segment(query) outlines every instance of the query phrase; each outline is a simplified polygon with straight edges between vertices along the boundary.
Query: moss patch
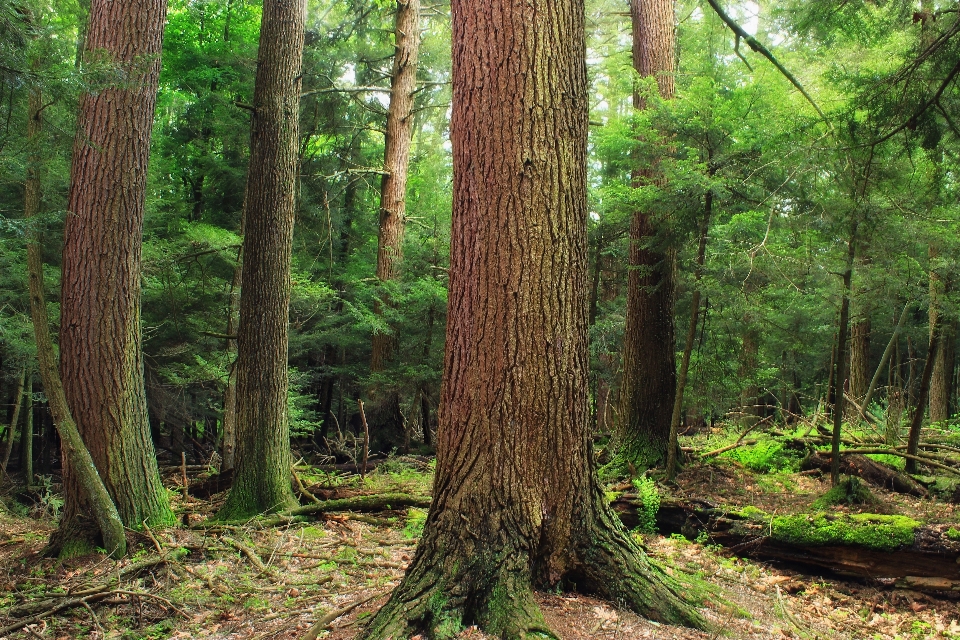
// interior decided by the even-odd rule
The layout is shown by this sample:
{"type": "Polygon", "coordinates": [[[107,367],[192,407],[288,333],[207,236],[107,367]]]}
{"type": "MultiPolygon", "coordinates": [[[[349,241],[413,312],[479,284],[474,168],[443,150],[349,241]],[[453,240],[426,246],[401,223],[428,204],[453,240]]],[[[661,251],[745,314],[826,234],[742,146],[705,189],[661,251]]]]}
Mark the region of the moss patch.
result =
{"type": "Polygon", "coordinates": [[[907,517],[870,514],[836,515],[821,513],[774,517],[770,523],[771,535],[773,539],[794,544],[807,545],[841,545],[860,546],[876,550],[889,551],[914,544],[914,531],[921,523],[907,517]]]}

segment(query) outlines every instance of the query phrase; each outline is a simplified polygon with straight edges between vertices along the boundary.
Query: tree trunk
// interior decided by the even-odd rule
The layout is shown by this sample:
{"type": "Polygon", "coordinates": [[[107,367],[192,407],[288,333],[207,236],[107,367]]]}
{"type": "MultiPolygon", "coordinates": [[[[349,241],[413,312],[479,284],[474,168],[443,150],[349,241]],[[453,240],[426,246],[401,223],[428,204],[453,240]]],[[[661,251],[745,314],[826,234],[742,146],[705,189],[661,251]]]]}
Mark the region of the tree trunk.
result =
{"type": "MultiPolygon", "coordinates": [[[[931,328],[929,347],[920,381],[917,400],[909,431],[907,453],[916,456],[919,446],[921,429],[931,382],[933,371],[940,345],[941,331],[940,320],[936,318],[931,328]]],[[[906,459],[905,466],[906,473],[917,473],[917,460],[906,459]]]]}
{"type": "Polygon", "coordinates": [[[250,158],[244,216],[243,277],[238,338],[237,385],[238,423],[236,471],[234,485],[219,515],[226,520],[282,510],[295,503],[290,482],[291,459],[287,407],[288,379],[288,319],[291,284],[290,278],[298,157],[298,127],[305,12],[305,0],[270,0],[264,1],[254,98],[250,158]]]}
{"type": "MultiPolygon", "coordinates": [[[[952,318],[944,317],[943,299],[950,291],[950,283],[939,274],[932,264],[930,274],[929,288],[930,292],[929,321],[931,334],[935,325],[940,325],[939,346],[933,366],[929,392],[929,410],[931,423],[942,422],[950,418],[951,392],[955,353],[954,347],[955,337],[955,323],[952,318]]],[[[929,250],[931,264],[938,258],[938,250],[932,245],[929,250]]]]}
{"type": "Polygon", "coordinates": [[[851,397],[855,399],[857,403],[862,403],[867,391],[870,380],[870,359],[871,321],[869,317],[860,317],[853,323],[851,331],[850,358],[850,377],[849,384],[851,397]]]}
{"type": "MultiPolygon", "coordinates": [[[[664,233],[650,211],[634,211],[630,228],[629,268],[621,392],[622,423],[620,440],[626,460],[639,467],[646,467],[664,460],[667,450],[676,386],[676,363],[674,325],[675,251],[663,247],[664,233]]],[[[669,100],[674,97],[675,39],[673,0],[631,0],[634,69],[643,77],[655,77],[661,98],[669,100]]],[[[664,178],[656,166],[635,168],[633,179],[637,186],[662,183],[664,178]]],[[[635,91],[634,105],[638,110],[646,107],[645,98],[635,91]]]]}
{"type": "Polygon", "coordinates": [[[692,295],[691,308],[691,315],[679,373],[672,415],[666,469],[667,478],[672,481],[676,475],[678,438],[684,394],[687,380],[689,365],[695,340],[700,309],[701,293],[699,285],[702,277],[706,246],[710,220],[712,216],[713,202],[713,195],[711,190],[706,192],[704,206],[704,218],[701,224],[696,262],[694,291],[692,295]]]}
{"type": "Polygon", "coordinates": [[[27,373],[25,367],[21,372],[19,382],[16,388],[12,414],[6,436],[6,441],[4,446],[2,462],[0,460],[0,470],[6,471],[12,452],[17,431],[24,393],[24,387],[27,373]]]}
{"type": "MultiPolygon", "coordinates": [[[[226,348],[230,365],[227,382],[223,396],[222,449],[222,460],[220,470],[224,472],[234,469],[236,462],[237,417],[237,343],[235,338],[227,338],[226,348]]],[[[234,337],[237,333],[242,281],[242,264],[243,254],[241,248],[238,252],[229,294],[229,302],[226,335],[234,337]]],[[[243,225],[241,221],[241,236],[243,236],[243,225]]]]}
{"type": "MultiPolygon", "coordinates": [[[[77,426],[126,526],[173,524],[174,517],[160,479],[149,427],[144,382],[140,319],[142,233],[145,192],[166,8],[166,0],[131,0],[123,3],[93,0],[85,46],[85,63],[115,65],[122,71],[123,82],[99,87],[81,96],[65,228],[61,310],[61,371],[65,394],[77,426]]],[[[76,536],[78,519],[90,510],[80,485],[81,479],[65,457],[64,474],[65,510],[59,529],[65,542],[76,536]]]]}
{"type": "Polygon", "coordinates": [[[757,374],[759,355],[759,333],[755,326],[755,320],[753,314],[747,313],[743,316],[742,327],[742,351],[740,356],[739,376],[743,385],[741,392],[740,403],[740,423],[743,428],[750,428],[759,421],[759,389],[754,381],[757,374]]]}
{"type": "MultiPolygon", "coordinates": [[[[380,282],[388,282],[397,279],[402,258],[402,247],[405,225],[407,179],[412,138],[414,99],[420,42],[420,28],[419,24],[420,0],[398,0],[395,30],[395,49],[391,86],[391,95],[385,139],[384,162],[385,174],[382,178],[376,275],[380,282]]],[[[383,371],[395,352],[395,340],[392,333],[379,331],[373,334],[371,369],[374,373],[383,371]]],[[[375,314],[382,315],[384,303],[389,304],[389,296],[382,296],[383,300],[375,305],[375,314]]]]}
{"type": "Polygon", "coordinates": [[[20,467],[27,487],[31,487],[33,483],[33,453],[34,419],[33,384],[33,374],[28,375],[25,390],[25,405],[24,409],[25,413],[21,438],[21,463],[20,467]]]}
{"type": "Polygon", "coordinates": [[[845,270],[843,274],[843,285],[836,353],[836,365],[833,382],[833,396],[836,400],[833,416],[832,454],[831,478],[832,486],[837,486],[840,481],[840,458],[841,430],[844,411],[844,375],[846,368],[846,348],[853,266],[855,260],[857,236],[857,224],[854,223],[848,245],[848,255],[845,270]]]}
{"type": "MultiPolygon", "coordinates": [[[[91,509],[96,524],[100,529],[102,546],[118,559],[126,553],[126,540],[121,518],[70,413],[59,375],[45,300],[41,247],[36,232],[27,244],[27,255],[31,316],[34,330],[41,380],[55,424],[61,436],[65,458],[80,490],[91,509]]],[[[30,94],[27,133],[31,151],[28,160],[25,188],[24,219],[31,219],[39,213],[42,200],[41,194],[42,144],[40,137],[42,126],[42,96],[39,89],[33,89],[30,94]]],[[[49,551],[59,551],[62,544],[57,542],[56,533],[49,551]]]]}
{"type": "Polygon", "coordinates": [[[404,580],[360,637],[397,638],[424,632],[430,637],[450,637],[463,625],[475,624],[497,638],[552,637],[532,597],[532,589],[571,583],[662,621],[704,625],[698,614],[682,602],[678,584],[650,564],[610,511],[596,477],[589,435],[587,322],[586,141],[588,118],[583,1],[574,0],[458,0],[453,3],[453,108],[451,126],[454,172],[450,288],[434,499],[415,558],[404,580]]]}

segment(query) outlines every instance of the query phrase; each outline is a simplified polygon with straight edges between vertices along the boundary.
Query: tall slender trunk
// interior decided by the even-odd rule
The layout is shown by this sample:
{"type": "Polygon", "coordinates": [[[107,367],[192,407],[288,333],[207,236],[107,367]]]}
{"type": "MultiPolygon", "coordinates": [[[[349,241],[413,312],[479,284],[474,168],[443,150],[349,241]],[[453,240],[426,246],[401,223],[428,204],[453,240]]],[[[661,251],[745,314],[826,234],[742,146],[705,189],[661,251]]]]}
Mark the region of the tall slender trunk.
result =
{"type": "Polygon", "coordinates": [[[847,337],[853,268],[856,254],[857,232],[858,225],[854,223],[848,245],[848,255],[845,270],[843,274],[843,286],[836,352],[836,365],[833,383],[833,395],[836,400],[833,417],[831,480],[833,486],[839,485],[840,479],[840,448],[844,401],[844,376],[846,369],[846,363],[847,337]]]}
{"type": "Polygon", "coordinates": [[[930,298],[929,315],[929,323],[931,336],[936,325],[940,328],[939,346],[934,363],[929,391],[929,410],[931,423],[938,423],[949,419],[952,396],[952,386],[955,357],[956,320],[947,316],[943,302],[944,298],[950,293],[951,283],[938,272],[935,263],[939,256],[939,250],[931,244],[929,251],[931,266],[929,281],[930,298]]]}
{"type": "Polygon", "coordinates": [[[281,510],[295,503],[290,482],[291,457],[287,408],[288,380],[288,321],[291,284],[290,275],[296,202],[299,114],[304,38],[305,0],[268,0],[264,1],[253,108],[250,157],[245,204],[243,248],[243,281],[238,332],[237,423],[237,455],[234,485],[219,515],[226,519],[247,517],[256,514],[281,510]]]}
{"type": "Polygon", "coordinates": [[[700,282],[702,277],[709,226],[713,208],[713,195],[711,190],[706,192],[704,206],[704,217],[701,225],[696,262],[694,291],[692,295],[691,308],[691,315],[679,373],[672,415],[666,469],[667,478],[672,481],[676,475],[677,461],[678,433],[681,420],[684,393],[687,381],[689,365],[696,336],[701,300],[700,282]]]}
{"type": "MultiPolygon", "coordinates": [[[[115,557],[122,557],[126,551],[125,533],[120,516],[70,413],[58,370],[51,334],[45,294],[41,248],[38,233],[34,232],[27,245],[27,256],[31,317],[34,329],[40,376],[55,426],[60,434],[65,458],[87,503],[91,505],[91,512],[100,531],[101,545],[115,557]]],[[[28,108],[27,136],[31,151],[28,157],[25,191],[24,218],[29,220],[39,214],[42,200],[42,169],[43,165],[41,133],[42,129],[42,94],[38,87],[31,91],[28,108]]],[[[51,541],[50,551],[58,551],[62,544],[54,537],[51,541]]],[[[27,455],[32,459],[32,451],[27,455]]]]}
{"type": "Polygon", "coordinates": [[[25,389],[24,408],[25,413],[21,438],[21,463],[20,467],[27,487],[33,486],[33,456],[34,422],[33,379],[33,374],[28,375],[25,389]]]}
{"type": "Polygon", "coordinates": [[[476,624],[496,638],[545,638],[548,630],[532,595],[535,587],[559,586],[564,579],[660,620],[703,625],[699,615],[681,601],[676,583],[649,564],[611,512],[595,475],[589,435],[586,207],[586,140],[588,117],[583,2],[576,0],[455,0],[452,5],[454,102],[451,121],[454,173],[449,305],[434,498],[415,558],[400,586],[360,636],[367,639],[398,638],[424,632],[430,637],[452,637],[461,625],[476,624]]]}
{"type": "MultiPolygon", "coordinates": [[[[223,396],[222,447],[221,472],[234,469],[236,462],[237,417],[237,342],[236,337],[238,326],[242,280],[242,264],[243,256],[242,249],[237,252],[237,259],[229,292],[229,302],[227,312],[226,337],[226,346],[227,356],[230,363],[227,382],[223,396]]],[[[241,222],[241,237],[243,234],[243,226],[241,222]]]]}
{"type": "Polygon", "coordinates": [[[24,367],[21,372],[14,396],[12,414],[6,436],[6,440],[4,447],[2,460],[0,460],[0,470],[6,471],[12,452],[18,429],[19,419],[24,393],[24,388],[26,377],[26,370],[24,367]]]}
{"type": "MultiPolygon", "coordinates": [[[[376,275],[380,282],[390,282],[399,276],[406,216],[406,190],[412,139],[414,100],[420,43],[420,28],[419,24],[420,0],[398,0],[395,30],[395,50],[391,86],[391,96],[386,129],[384,159],[384,174],[381,187],[378,248],[376,275]]],[[[395,338],[391,333],[379,331],[373,334],[371,372],[382,372],[395,351],[395,338]]],[[[385,295],[384,300],[376,305],[375,314],[383,314],[382,303],[391,304],[385,295]]]]}
{"type": "MultiPolygon", "coordinates": [[[[174,519],[159,473],[149,427],[144,381],[140,311],[141,285],[141,248],[146,182],[159,73],[161,44],[166,11],[166,0],[93,0],[85,46],[84,63],[116,65],[122,72],[123,82],[100,87],[81,96],[65,228],[61,308],[61,371],[65,395],[79,431],[124,522],[128,527],[172,523],[174,519]]],[[[89,510],[79,477],[66,456],[64,468],[65,507],[58,541],[81,538],[86,527],[81,521],[89,510]]]]}
{"type": "MultiPolygon", "coordinates": [[[[908,438],[907,453],[914,456],[918,453],[921,431],[930,385],[940,343],[941,331],[939,322],[935,322],[931,331],[928,351],[920,381],[916,405],[913,414],[908,438]]],[[[905,465],[906,473],[917,473],[917,460],[907,459],[905,465]]]]}
{"type": "MultiPolygon", "coordinates": [[[[652,212],[638,210],[633,213],[630,230],[629,268],[621,392],[621,441],[625,458],[636,466],[648,466],[664,460],[667,450],[676,386],[676,367],[674,317],[674,300],[676,257],[675,251],[665,246],[665,224],[656,220],[652,212]]],[[[643,77],[655,77],[661,98],[668,100],[674,98],[675,36],[673,0],[631,0],[634,69],[643,77]]],[[[634,169],[633,180],[637,186],[663,183],[662,174],[655,164],[634,169]]],[[[635,90],[634,105],[636,109],[646,109],[646,99],[635,90]]]]}

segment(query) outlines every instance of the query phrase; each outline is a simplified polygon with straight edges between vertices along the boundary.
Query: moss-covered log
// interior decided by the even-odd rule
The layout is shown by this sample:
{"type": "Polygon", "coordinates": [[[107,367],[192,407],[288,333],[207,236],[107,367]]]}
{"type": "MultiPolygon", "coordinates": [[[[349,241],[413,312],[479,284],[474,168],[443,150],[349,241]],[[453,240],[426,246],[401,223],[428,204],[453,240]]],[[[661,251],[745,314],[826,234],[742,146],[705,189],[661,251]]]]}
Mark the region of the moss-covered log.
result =
{"type": "MultiPolygon", "coordinates": [[[[818,513],[775,516],[750,507],[741,510],[716,507],[705,502],[663,501],[657,516],[657,524],[662,534],[681,533],[692,540],[706,534],[711,543],[723,545],[739,555],[768,560],[780,560],[823,569],[842,575],[875,578],[905,579],[909,578],[936,578],[960,585],[960,525],[924,525],[907,517],[872,514],[841,515],[818,513]]],[[[636,511],[639,507],[636,496],[623,495],[612,506],[628,526],[637,520],[636,511]]]]}

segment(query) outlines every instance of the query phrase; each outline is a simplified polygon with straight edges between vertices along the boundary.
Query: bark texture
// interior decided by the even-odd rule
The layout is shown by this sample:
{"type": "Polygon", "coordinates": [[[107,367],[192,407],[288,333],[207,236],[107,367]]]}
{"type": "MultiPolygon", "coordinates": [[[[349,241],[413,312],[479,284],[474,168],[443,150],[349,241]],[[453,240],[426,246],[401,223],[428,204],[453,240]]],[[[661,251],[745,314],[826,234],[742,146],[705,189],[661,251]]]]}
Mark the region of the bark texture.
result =
{"type": "MultiPolygon", "coordinates": [[[[419,24],[420,0],[398,0],[395,31],[395,51],[391,84],[391,95],[385,139],[384,164],[385,174],[382,179],[376,276],[381,283],[397,279],[402,258],[402,246],[405,228],[407,180],[412,139],[414,100],[420,43],[420,28],[419,24]]],[[[395,342],[392,333],[378,332],[373,335],[371,366],[373,372],[383,371],[387,363],[393,356],[395,342]]],[[[375,313],[382,314],[382,303],[390,304],[388,299],[375,305],[375,313]]]]}
{"type": "Polygon", "coordinates": [[[866,395],[871,377],[870,362],[871,322],[869,317],[860,317],[852,325],[850,351],[850,376],[849,380],[850,395],[860,404],[866,395]]]}
{"type": "Polygon", "coordinates": [[[677,584],[651,565],[608,508],[596,477],[588,432],[586,186],[587,91],[582,0],[457,0],[453,2],[453,113],[451,123],[454,166],[454,189],[449,304],[434,499],[417,554],[404,580],[360,637],[398,638],[421,632],[432,638],[451,638],[463,624],[475,624],[498,638],[552,637],[533,599],[533,588],[566,585],[593,591],[658,620],[703,625],[703,620],[680,600],[677,584]]]}
{"type": "Polygon", "coordinates": [[[240,304],[237,371],[237,441],[235,482],[219,517],[234,519],[286,509],[295,503],[290,482],[291,459],[287,407],[288,377],[288,319],[291,284],[290,274],[296,202],[295,198],[298,161],[298,127],[305,12],[305,0],[268,0],[264,2],[253,107],[250,160],[247,183],[243,246],[243,285],[240,304]]]}
{"type": "MultiPolygon", "coordinates": [[[[141,248],[146,180],[166,9],[166,0],[132,0],[121,3],[105,0],[92,1],[84,51],[85,65],[112,65],[107,84],[81,96],[64,239],[60,342],[62,376],[65,395],[81,435],[126,527],[174,522],[157,467],[147,414],[140,329],[141,248]]],[[[66,454],[64,474],[65,507],[60,529],[66,543],[76,530],[79,521],[90,509],[70,457],[66,454]]]]}
{"type": "MultiPolygon", "coordinates": [[[[57,367],[46,304],[40,241],[35,232],[27,246],[27,256],[31,314],[34,329],[41,380],[55,424],[61,436],[63,450],[77,483],[89,501],[93,518],[100,530],[102,546],[118,558],[126,553],[126,543],[123,525],[115,505],[98,473],[92,457],[84,444],[69,410],[57,367]]],[[[42,94],[38,87],[30,91],[27,136],[31,144],[25,184],[24,219],[30,219],[39,214],[42,199],[41,178],[43,159],[40,154],[42,123],[42,94]]]]}
{"type": "MultiPolygon", "coordinates": [[[[663,235],[652,213],[647,211],[635,211],[630,228],[629,270],[621,395],[622,431],[620,440],[625,458],[635,465],[647,466],[665,459],[676,390],[676,368],[674,314],[674,300],[676,257],[674,250],[662,248],[663,235]]],[[[672,99],[675,92],[674,72],[675,60],[674,12],[672,0],[630,0],[633,29],[633,65],[642,77],[655,77],[661,99],[672,99]]],[[[661,183],[663,179],[656,166],[636,168],[633,179],[636,185],[661,183]]],[[[646,108],[646,101],[640,93],[634,93],[634,106],[638,109],[646,108]]]]}

